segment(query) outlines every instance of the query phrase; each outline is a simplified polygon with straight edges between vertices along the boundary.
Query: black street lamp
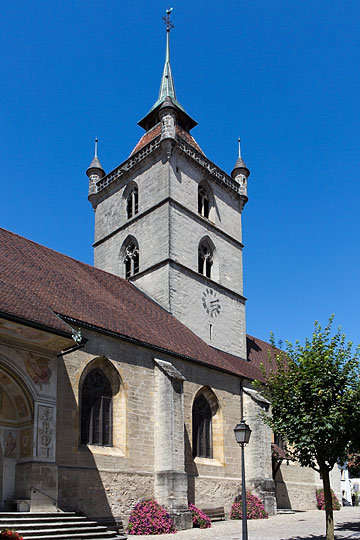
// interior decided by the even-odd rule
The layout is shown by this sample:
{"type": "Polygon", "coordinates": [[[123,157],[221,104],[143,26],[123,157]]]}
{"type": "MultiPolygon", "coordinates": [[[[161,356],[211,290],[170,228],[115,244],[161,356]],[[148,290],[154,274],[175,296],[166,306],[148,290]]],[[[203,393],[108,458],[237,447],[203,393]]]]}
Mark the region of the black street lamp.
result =
{"type": "Polygon", "coordinates": [[[236,440],[237,443],[241,445],[242,476],[242,540],[248,540],[247,523],[246,493],[245,472],[244,446],[248,443],[250,439],[251,431],[250,427],[246,424],[244,420],[242,419],[239,424],[235,427],[234,431],[236,440]]]}

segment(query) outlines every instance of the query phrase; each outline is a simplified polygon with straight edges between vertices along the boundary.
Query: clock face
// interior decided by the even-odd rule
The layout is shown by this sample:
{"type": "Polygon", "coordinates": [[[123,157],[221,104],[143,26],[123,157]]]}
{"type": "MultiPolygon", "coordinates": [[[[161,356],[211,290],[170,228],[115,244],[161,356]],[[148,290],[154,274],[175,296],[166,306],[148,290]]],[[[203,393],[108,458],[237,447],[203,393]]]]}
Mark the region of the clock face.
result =
{"type": "Polygon", "coordinates": [[[220,314],[221,310],[220,300],[217,294],[214,290],[207,288],[202,294],[202,302],[204,309],[206,313],[211,315],[211,317],[216,317],[220,314]]]}

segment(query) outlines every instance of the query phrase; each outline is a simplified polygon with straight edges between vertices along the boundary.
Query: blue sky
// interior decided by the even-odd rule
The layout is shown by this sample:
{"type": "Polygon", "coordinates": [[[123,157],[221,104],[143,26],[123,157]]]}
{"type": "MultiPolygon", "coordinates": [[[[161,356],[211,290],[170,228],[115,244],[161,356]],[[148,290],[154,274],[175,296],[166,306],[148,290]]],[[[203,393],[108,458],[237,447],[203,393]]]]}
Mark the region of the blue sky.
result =
{"type": "MultiPolygon", "coordinates": [[[[360,225],[359,220],[360,105],[359,34],[360,8],[359,0],[250,0],[206,1],[173,0],[175,28],[171,35],[171,60],[178,100],[200,124],[191,132],[209,158],[230,174],[237,156],[237,137],[241,135],[243,156],[250,170],[249,201],[243,213],[244,267],[244,291],[247,301],[247,332],[266,340],[273,329],[277,339],[301,339],[311,334],[315,318],[325,323],[331,312],[351,340],[360,343],[359,326],[360,225]]],[[[157,98],[164,59],[165,28],[161,19],[168,4],[160,1],[28,1],[13,0],[2,5],[0,25],[1,75],[0,93],[2,194],[0,200],[1,226],[82,261],[92,264],[93,211],[87,200],[88,183],[85,171],[93,156],[93,138],[99,137],[99,159],[107,172],[125,160],[143,132],[137,124],[157,98]]]]}

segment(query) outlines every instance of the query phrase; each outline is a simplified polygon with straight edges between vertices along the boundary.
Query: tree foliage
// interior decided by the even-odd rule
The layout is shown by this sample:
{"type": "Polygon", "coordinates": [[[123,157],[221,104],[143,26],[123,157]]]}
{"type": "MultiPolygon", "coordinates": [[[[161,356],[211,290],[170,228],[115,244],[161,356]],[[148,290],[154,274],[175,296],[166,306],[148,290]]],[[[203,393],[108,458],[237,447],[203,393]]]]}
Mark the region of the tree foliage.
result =
{"type": "Polygon", "coordinates": [[[352,342],[347,342],[340,328],[331,336],[333,317],[332,315],[324,330],[317,321],[311,339],[306,339],[303,346],[296,340],[295,345],[287,341],[285,352],[275,348],[275,336],[271,335],[272,350],[269,352],[270,370],[264,374],[266,383],[262,391],[271,402],[271,414],[264,419],[272,428],[274,432],[283,437],[290,447],[292,453],[302,466],[309,466],[322,474],[325,494],[327,501],[327,538],[333,538],[333,530],[329,473],[337,462],[345,462],[349,453],[356,452],[360,450],[360,397],[359,346],[354,352],[352,342]]]}

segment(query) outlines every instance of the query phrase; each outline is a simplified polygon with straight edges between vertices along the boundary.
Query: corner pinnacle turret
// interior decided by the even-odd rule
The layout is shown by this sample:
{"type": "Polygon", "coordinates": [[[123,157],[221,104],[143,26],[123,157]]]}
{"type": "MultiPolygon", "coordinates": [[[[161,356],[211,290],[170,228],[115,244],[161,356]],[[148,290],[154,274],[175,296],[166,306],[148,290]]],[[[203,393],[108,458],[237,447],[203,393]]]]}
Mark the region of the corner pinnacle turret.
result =
{"type": "Polygon", "coordinates": [[[96,192],[96,185],[97,181],[105,175],[105,171],[102,167],[97,155],[97,148],[98,140],[96,137],[95,142],[95,150],[93,159],[91,163],[86,171],[86,173],[89,178],[89,196],[96,192]]]}
{"type": "Polygon", "coordinates": [[[246,166],[244,161],[241,155],[241,148],[240,144],[242,139],[238,138],[238,157],[236,162],[234,168],[231,173],[232,178],[238,182],[239,186],[239,190],[242,203],[241,211],[248,200],[247,193],[247,181],[250,174],[249,170],[246,166]]]}
{"type": "Polygon", "coordinates": [[[158,98],[154,105],[143,119],[137,123],[147,131],[156,125],[159,121],[158,114],[159,109],[165,100],[171,101],[177,111],[178,117],[178,123],[187,131],[189,131],[198,124],[188,115],[176,98],[175,86],[172,74],[170,59],[170,31],[174,26],[170,18],[172,7],[166,11],[166,16],[162,18],[166,24],[166,48],[165,61],[158,98]]]}

